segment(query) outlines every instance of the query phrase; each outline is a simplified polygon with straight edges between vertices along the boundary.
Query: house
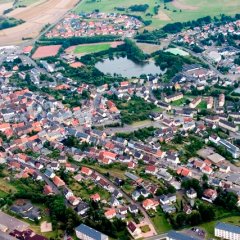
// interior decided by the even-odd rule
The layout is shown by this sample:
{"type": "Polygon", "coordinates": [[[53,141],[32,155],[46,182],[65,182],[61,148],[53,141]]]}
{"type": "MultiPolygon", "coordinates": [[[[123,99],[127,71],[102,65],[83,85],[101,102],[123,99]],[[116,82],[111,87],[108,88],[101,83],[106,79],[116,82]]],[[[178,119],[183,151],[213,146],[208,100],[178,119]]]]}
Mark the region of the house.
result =
{"type": "Polygon", "coordinates": [[[126,215],[128,210],[128,208],[126,207],[122,207],[118,209],[119,214],[124,215],[126,215]]]}
{"type": "Polygon", "coordinates": [[[186,191],[186,193],[187,197],[191,199],[195,199],[197,196],[197,192],[192,188],[186,191]]]}
{"type": "Polygon", "coordinates": [[[83,175],[90,176],[92,173],[93,172],[90,168],[82,166],[84,167],[81,168],[81,172],[83,175]]]}
{"type": "Polygon", "coordinates": [[[117,214],[115,209],[113,208],[108,210],[107,210],[104,214],[107,219],[111,219],[115,217],[116,215],[117,214]]]}
{"type": "Polygon", "coordinates": [[[43,194],[48,195],[53,195],[54,193],[51,186],[47,185],[44,186],[43,194]]]}
{"type": "Polygon", "coordinates": [[[209,175],[213,172],[213,169],[212,168],[208,166],[204,166],[202,169],[202,173],[209,175]]]}
{"type": "Polygon", "coordinates": [[[57,187],[61,187],[65,186],[65,183],[60,177],[56,176],[53,178],[53,182],[57,187]]]}
{"type": "Polygon", "coordinates": [[[77,211],[78,215],[85,216],[86,215],[88,210],[89,210],[89,205],[85,202],[81,201],[78,205],[76,209],[76,213],[77,211]]]}
{"type": "Polygon", "coordinates": [[[153,165],[148,165],[145,170],[146,173],[149,174],[155,175],[157,172],[157,167],[153,165]]]}
{"type": "Polygon", "coordinates": [[[110,200],[110,206],[113,207],[118,207],[120,204],[119,200],[113,196],[112,196],[110,200]]]}
{"type": "Polygon", "coordinates": [[[184,167],[179,167],[177,170],[177,174],[182,176],[185,177],[189,177],[187,176],[191,177],[192,175],[192,173],[188,168],[184,167]]]}
{"type": "Polygon", "coordinates": [[[88,226],[84,224],[82,224],[75,228],[75,232],[78,239],[85,240],[108,240],[108,236],[88,226]]]}
{"type": "Polygon", "coordinates": [[[139,191],[137,190],[135,190],[132,194],[132,199],[136,201],[138,200],[138,199],[141,195],[139,191]]]}
{"type": "Polygon", "coordinates": [[[97,193],[92,195],[91,194],[90,199],[91,199],[96,202],[100,201],[101,199],[100,195],[97,193]]]}
{"type": "Polygon", "coordinates": [[[46,169],[44,173],[44,175],[48,177],[49,178],[53,179],[56,175],[51,169],[46,169]]]}
{"type": "Polygon", "coordinates": [[[220,222],[219,222],[215,225],[214,232],[215,237],[221,238],[221,239],[238,240],[240,239],[240,227],[232,224],[220,222]]]}
{"type": "Polygon", "coordinates": [[[128,210],[130,213],[137,214],[139,210],[138,209],[137,205],[133,204],[131,204],[130,206],[129,204],[128,210]]]}
{"type": "Polygon", "coordinates": [[[119,198],[121,198],[123,196],[121,192],[119,192],[116,188],[112,193],[113,196],[118,199],[119,198]]]}
{"type": "Polygon", "coordinates": [[[219,171],[225,173],[229,173],[231,171],[230,166],[224,165],[220,165],[219,167],[219,171]]]}
{"type": "Polygon", "coordinates": [[[73,195],[68,198],[69,203],[73,206],[77,206],[80,202],[80,198],[77,197],[73,195]]]}
{"type": "Polygon", "coordinates": [[[170,205],[166,204],[167,205],[161,205],[161,207],[164,213],[166,213],[171,214],[176,212],[176,207],[174,205],[170,205]]]}
{"type": "Polygon", "coordinates": [[[192,213],[192,210],[190,206],[186,204],[185,206],[184,204],[183,211],[188,215],[192,213]]]}
{"type": "Polygon", "coordinates": [[[130,221],[127,225],[127,229],[128,231],[134,239],[137,238],[141,237],[141,229],[138,227],[137,226],[134,222],[130,221]]]}
{"type": "Polygon", "coordinates": [[[205,190],[204,190],[202,199],[212,203],[217,197],[217,191],[213,189],[207,189],[205,190]]]}
{"type": "Polygon", "coordinates": [[[147,210],[154,209],[152,210],[156,210],[156,208],[159,204],[159,202],[153,199],[147,199],[143,201],[142,204],[143,208],[147,210]]]}

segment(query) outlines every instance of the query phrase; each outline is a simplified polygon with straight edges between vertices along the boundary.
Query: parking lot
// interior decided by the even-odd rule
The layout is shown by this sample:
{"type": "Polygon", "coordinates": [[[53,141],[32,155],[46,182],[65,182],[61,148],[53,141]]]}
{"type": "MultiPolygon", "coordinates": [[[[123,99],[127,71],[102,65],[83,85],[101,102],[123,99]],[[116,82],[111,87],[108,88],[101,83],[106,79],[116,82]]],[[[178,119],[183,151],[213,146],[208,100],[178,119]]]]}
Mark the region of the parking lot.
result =
{"type": "Polygon", "coordinates": [[[4,225],[5,226],[9,229],[9,231],[16,229],[21,231],[25,230],[29,228],[29,224],[26,223],[15,218],[10,216],[11,215],[6,214],[1,211],[0,212],[0,224],[4,225]]]}

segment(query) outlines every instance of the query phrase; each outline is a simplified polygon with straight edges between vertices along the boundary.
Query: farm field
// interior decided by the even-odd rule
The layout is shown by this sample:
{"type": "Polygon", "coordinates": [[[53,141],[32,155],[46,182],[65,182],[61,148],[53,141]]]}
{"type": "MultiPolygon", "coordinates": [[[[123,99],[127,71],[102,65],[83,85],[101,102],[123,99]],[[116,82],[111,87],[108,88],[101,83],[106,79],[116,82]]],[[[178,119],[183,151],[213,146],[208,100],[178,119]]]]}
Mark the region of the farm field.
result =
{"type": "MultiPolygon", "coordinates": [[[[21,19],[26,22],[18,26],[0,31],[0,45],[2,46],[8,44],[8,45],[21,43],[23,40],[23,38],[33,38],[37,37],[39,33],[44,26],[49,23],[54,23],[63,16],[66,12],[74,7],[78,2],[78,0],[42,0],[23,8],[18,8],[6,15],[9,17],[13,17],[17,19],[21,19]]],[[[1,3],[0,8],[1,10],[1,3]]]]}
{"type": "Polygon", "coordinates": [[[90,12],[97,9],[102,12],[114,12],[131,14],[141,16],[145,20],[152,20],[152,24],[146,28],[151,29],[159,28],[163,26],[168,23],[180,21],[181,22],[192,20],[209,15],[213,16],[217,16],[223,13],[226,14],[235,14],[240,12],[240,5],[238,0],[217,0],[213,1],[203,0],[173,0],[172,2],[166,3],[166,7],[164,8],[163,0],[146,0],[148,1],[140,0],[135,0],[134,2],[126,0],[119,1],[111,0],[92,1],[86,0],[82,0],[75,9],[75,12],[79,13],[82,12],[90,12]],[[135,4],[148,4],[149,6],[146,12],[133,12],[128,10],[124,11],[117,11],[114,7],[122,7],[126,8],[135,4]],[[159,11],[157,15],[154,14],[154,6],[160,5],[159,11]],[[151,14],[153,16],[145,16],[151,14]]]}

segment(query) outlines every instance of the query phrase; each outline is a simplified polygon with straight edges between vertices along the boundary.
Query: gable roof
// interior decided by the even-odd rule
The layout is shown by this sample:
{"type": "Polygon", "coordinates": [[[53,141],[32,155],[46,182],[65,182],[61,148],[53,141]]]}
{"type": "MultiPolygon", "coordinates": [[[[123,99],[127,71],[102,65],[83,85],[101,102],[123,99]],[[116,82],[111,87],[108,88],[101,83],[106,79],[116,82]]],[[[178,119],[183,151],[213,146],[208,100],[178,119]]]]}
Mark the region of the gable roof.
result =
{"type": "Polygon", "coordinates": [[[108,236],[84,224],[82,224],[78,226],[75,230],[78,232],[80,232],[88,236],[89,236],[89,238],[97,240],[104,240],[108,239],[108,236]]]}

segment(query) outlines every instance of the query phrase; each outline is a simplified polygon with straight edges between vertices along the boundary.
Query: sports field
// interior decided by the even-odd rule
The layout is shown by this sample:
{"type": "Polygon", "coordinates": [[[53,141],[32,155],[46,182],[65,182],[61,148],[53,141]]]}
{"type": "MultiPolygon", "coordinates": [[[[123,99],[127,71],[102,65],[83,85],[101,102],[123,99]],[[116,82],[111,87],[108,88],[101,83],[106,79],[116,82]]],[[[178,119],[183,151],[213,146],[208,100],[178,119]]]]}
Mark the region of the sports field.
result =
{"type": "Polygon", "coordinates": [[[111,47],[111,44],[107,43],[105,44],[97,44],[81,45],[77,46],[74,50],[74,53],[77,54],[85,53],[86,54],[98,52],[102,51],[107,50],[111,47]]]}
{"type": "Polygon", "coordinates": [[[152,20],[152,24],[148,27],[149,29],[158,28],[168,23],[180,21],[180,22],[192,20],[209,15],[212,16],[218,16],[223,13],[226,14],[235,14],[240,12],[240,5],[239,0],[211,0],[213,1],[205,0],[175,0],[164,5],[163,0],[136,0],[132,1],[126,0],[106,0],[96,1],[86,0],[82,0],[75,9],[76,12],[90,12],[97,9],[102,12],[113,12],[126,13],[141,16],[145,20],[152,20]],[[148,4],[149,7],[146,12],[132,12],[128,10],[124,11],[117,11],[114,7],[123,7],[126,9],[130,6],[135,4],[148,4]],[[160,5],[158,14],[154,14],[154,6],[160,5]]]}
{"type": "Polygon", "coordinates": [[[175,48],[169,48],[164,51],[167,52],[171,53],[175,55],[186,56],[190,55],[189,54],[188,52],[181,50],[183,49],[175,48]]]}

